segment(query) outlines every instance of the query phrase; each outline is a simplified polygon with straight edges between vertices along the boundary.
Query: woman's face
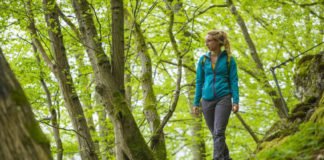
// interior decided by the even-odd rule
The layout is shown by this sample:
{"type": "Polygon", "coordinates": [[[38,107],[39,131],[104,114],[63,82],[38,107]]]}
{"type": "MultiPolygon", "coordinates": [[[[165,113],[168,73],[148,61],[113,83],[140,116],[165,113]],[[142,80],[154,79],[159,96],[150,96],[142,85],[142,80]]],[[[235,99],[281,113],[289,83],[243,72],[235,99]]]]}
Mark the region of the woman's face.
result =
{"type": "Polygon", "coordinates": [[[211,35],[207,35],[205,39],[205,43],[207,47],[210,51],[215,51],[218,47],[219,49],[219,45],[218,41],[217,41],[214,39],[213,38],[211,35]]]}

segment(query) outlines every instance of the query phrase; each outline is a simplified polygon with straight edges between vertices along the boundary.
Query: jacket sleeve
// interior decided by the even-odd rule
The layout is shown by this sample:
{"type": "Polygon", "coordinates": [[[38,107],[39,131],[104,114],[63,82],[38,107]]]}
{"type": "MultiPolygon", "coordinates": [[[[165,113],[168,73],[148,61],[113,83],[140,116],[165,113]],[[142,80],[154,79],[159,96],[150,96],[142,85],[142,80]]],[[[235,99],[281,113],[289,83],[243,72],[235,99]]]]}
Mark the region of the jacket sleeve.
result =
{"type": "Polygon", "coordinates": [[[237,65],[235,60],[232,56],[231,58],[230,71],[230,79],[231,91],[233,99],[233,104],[239,104],[239,93],[238,82],[237,65]]]}
{"type": "Polygon", "coordinates": [[[192,105],[197,106],[199,106],[202,95],[202,89],[204,82],[204,71],[202,65],[203,65],[202,62],[204,56],[201,56],[198,61],[196,71],[196,86],[195,93],[194,104],[192,105]]]}

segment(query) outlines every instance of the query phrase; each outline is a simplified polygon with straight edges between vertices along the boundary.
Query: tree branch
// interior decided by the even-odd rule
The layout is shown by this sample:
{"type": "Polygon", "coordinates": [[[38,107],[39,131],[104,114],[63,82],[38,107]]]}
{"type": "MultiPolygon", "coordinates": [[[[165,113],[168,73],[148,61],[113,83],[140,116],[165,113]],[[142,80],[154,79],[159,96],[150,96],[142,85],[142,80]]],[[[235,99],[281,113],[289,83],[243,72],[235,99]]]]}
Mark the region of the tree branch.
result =
{"type": "Polygon", "coordinates": [[[93,11],[94,12],[94,16],[96,17],[97,22],[99,26],[99,40],[101,43],[102,37],[102,29],[101,24],[98,17],[96,12],[92,4],[90,2],[89,5],[93,11]]]}
{"type": "Polygon", "coordinates": [[[35,25],[34,16],[34,15],[31,8],[31,0],[27,1],[27,10],[26,10],[29,20],[28,29],[30,30],[31,38],[32,36],[32,41],[33,45],[35,45],[37,49],[41,54],[44,60],[51,70],[54,71],[54,65],[53,63],[48,56],[44,48],[38,38],[40,38],[37,35],[37,30],[35,25]]]}
{"type": "MultiPolygon", "coordinates": [[[[194,73],[196,73],[195,69],[194,69],[189,66],[185,64],[182,64],[182,68],[183,67],[194,73]]],[[[162,62],[177,66],[178,66],[178,64],[165,60],[161,60],[158,62],[162,62]]]]}
{"type": "MultiPolygon", "coordinates": [[[[157,129],[155,133],[151,138],[151,139],[155,137],[153,136],[159,136],[162,132],[164,127],[169,120],[172,116],[176,108],[180,93],[181,86],[182,70],[182,59],[180,51],[179,52],[178,47],[174,36],[172,32],[174,23],[174,14],[172,10],[170,8],[170,22],[168,30],[168,32],[172,45],[173,49],[176,53],[178,61],[177,65],[178,69],[177,78],[176,89],[174,95],[174,99],[169,109],[169,111],[163,119],[161,124],[157,129]]],[[[166,3],[168,4],[167,1],[166,3]]]]}
{"type": "Polygon", "coordinates": [[[259,82],[262,82],[260,78],[258,77],[256,73],[249,69],[244,67],[245,66],[240,65],[242,66],[239,66],[239,68],[248,74],[259,82]]]}
{"type": "Polygon", "coordinates": [[[235,114],[242,124],[252,137],[257,144],[259,141],[259,139],[258,138],[250,127],[244,120],[238,112],[236,113],[235,114]]]}
{"type": "Polygon", "coordinates": [[[76,34],[77,38],[81,41],[81,35],[78,29],[68,18],[62,11],[58,6],[56,3],[58,13],[61,18],[71,27],[72,31],[76,34]]]}
{"type": "Polygon", "coordinates": [[[141,25],[145,20],[148,16],[158,3],[158,0],[156,0],[152,5],[147,12],[147,13],[142,20],[141,19],[139,25],[141,25]]]}

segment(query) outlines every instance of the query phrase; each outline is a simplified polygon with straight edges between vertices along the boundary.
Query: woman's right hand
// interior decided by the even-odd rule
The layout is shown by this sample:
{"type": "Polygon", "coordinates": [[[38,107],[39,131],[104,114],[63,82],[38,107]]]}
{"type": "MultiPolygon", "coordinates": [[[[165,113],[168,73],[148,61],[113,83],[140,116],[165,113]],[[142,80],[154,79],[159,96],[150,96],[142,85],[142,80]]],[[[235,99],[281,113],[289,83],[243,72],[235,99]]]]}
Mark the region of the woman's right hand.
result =
{"type": "Polygon", "coordinates": [[[198,106],[193,106],[192,109],[192,114],[196,116],[199,116],[200,111],[198,106]]]}

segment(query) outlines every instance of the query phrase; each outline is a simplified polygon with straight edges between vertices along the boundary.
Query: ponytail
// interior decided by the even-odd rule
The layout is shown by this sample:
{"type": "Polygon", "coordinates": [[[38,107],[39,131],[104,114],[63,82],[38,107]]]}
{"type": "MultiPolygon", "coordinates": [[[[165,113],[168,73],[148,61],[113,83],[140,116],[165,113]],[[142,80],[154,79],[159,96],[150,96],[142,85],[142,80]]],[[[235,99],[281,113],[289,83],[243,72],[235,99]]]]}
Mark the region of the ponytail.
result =
{"type": "Polygon", "coordinates": [[[227,36],[226,32],[219,30],[212,30],[207,33],[207,34],[212,36],[213,38],[214,39],[219,42],[221,48],[223,45],[225,49],[228,56],[229,57],[231,56],[231,52],[230,43],[227,36]]]}

